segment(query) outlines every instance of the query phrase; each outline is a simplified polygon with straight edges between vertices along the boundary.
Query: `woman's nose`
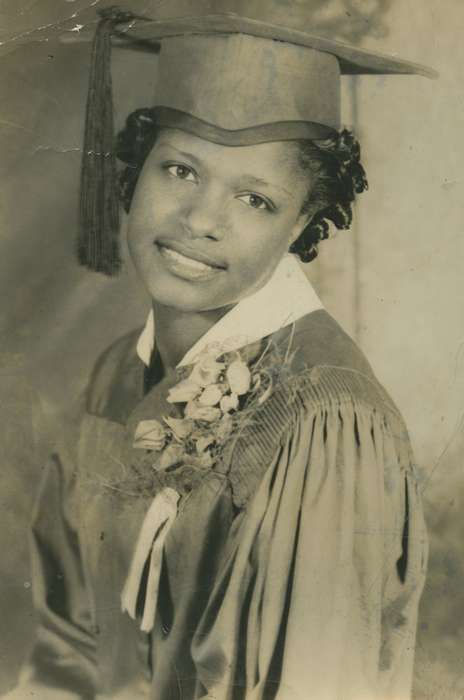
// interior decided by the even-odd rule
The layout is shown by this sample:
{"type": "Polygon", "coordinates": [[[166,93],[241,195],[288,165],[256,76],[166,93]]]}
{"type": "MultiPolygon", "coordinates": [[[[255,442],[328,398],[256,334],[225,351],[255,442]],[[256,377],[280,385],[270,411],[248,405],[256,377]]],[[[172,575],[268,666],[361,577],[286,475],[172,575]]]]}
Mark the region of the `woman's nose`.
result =
{"type": "Polygon", "coordinates": [[[189,202],[189,206],[184,213],[184,217],[185,227],[191,238],[208,238],[214,240],[221,240],[225,233],[225,220],[224,203],[219,193],[205,192],[197,192],[194,198],[189,202]]]}

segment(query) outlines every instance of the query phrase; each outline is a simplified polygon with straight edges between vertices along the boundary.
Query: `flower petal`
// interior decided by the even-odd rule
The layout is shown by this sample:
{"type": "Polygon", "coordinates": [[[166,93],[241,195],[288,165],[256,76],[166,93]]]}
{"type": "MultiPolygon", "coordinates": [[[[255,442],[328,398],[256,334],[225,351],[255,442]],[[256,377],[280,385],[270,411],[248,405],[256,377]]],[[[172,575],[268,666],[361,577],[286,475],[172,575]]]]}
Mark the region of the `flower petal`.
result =
{"type": "Polygon", "coordinates": [[[171,429],[174,436],[177,440],[183,440],[187,438],[191,433],[193,429],[194,425],[192,420],[186,419],[180,419],[172,417],[165,417],[164,421],[169,427],[171,429]]]}
{"type": "Polygon", "coordinates": [[[206,387],[217,382],[220,374],[223,371],[225,367],[224,363],[217,362],[211,355],[206,355],[200,358],[195,364],[189,377],[189,380],[203,387],[206,387]]]}
{"type": "Polygon", "coordinates": [[[192,401],[187,404],[185,411],[185,417],[196,421],[200,421],[213,422],[221,417],[221,413],[219,408],[208,406],[200,406],[197,401],[192,401]]]}
{"type": "Polygon", "coordinates": [[[198,403],[203,406],[214,406],[218,404],[222,396],[222,392],[220,387],[216,384],[211,384],[205,388],[201,394],[198,399],[198,403]]]}
{"type": "Polygon", "coordinates": [[[251,378],[250,371],[245,363],[240,359],[236,359],[229,367],[226,373],[226,377],[232,392],[240,396],[248,392],[250,388],[251,378]]]}
{"type": "Polygon", "coordinates": [[[220,402],[220,409],[225,413],[238,409],[239,402],[238,395],[233,393],[228,395],[223,396],[220,402]]]}
{"type": "Polygon", "coordinates": [[[201,386],[193,381],[189,378],[188,378],[181,381],[170,389],[166,400],[170,403],[185,403],[197,397],[201,390],[201,386]]]}
{"type": "Polygon", "coordinates": [[[135,431],[133,447],[137,449],[148,449],[158,451],[164,447],[167,436],[166,430],[159,421],[153,419],[142,421],[138,424],[135,431]]]}

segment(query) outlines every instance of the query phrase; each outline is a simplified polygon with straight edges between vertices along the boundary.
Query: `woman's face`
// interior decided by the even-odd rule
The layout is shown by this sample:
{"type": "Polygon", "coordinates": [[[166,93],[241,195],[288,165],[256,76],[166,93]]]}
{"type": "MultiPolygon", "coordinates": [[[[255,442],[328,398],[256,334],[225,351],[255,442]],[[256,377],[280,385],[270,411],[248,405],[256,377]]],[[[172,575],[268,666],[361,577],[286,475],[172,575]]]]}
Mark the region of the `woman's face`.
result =
{"type": "Polygon", "coordinates": [[[233,304],[261,287],[271,276],[278,263],[305,226],[308,217],[300,213],[311,183],[298,164],[296,145],[290,142],[275,142],[243,147],[230,147],[214,144],[179,130],[165,128],[160,133],[139,177],[129,216],[128,237],[130,251],[136,268],[153,299],[159,303],[186,311],[203,311],[221,308],[233,304]]]}

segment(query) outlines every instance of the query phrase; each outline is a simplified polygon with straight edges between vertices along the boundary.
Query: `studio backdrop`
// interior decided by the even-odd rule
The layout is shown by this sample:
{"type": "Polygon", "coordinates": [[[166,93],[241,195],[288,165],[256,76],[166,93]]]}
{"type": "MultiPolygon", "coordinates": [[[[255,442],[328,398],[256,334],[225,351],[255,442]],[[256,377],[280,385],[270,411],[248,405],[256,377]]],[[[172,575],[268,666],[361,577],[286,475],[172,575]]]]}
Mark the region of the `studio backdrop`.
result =
{"type": "MultiPolygon", "coordinates": [[[[464,644],[463,539],[464,478],[461,473],[464,450],[464,300],[462,210],[464,195],[462,128],[464,69],[464,47],[461,36],[464,8],[458,0],[362,0],[321,1],[315,11],[329,34],[371,49],[398,54],[433,66],[441,73],[437,81],[408,76],[347,78],[343,90],[343,120],[360,138],[370,187],[356,208],[354,230],[341,233],[321,247],[320,257],[306,269],[329,311],[359,343],[406,418],[420,470],[431,539],[430,569],[420,613],[415,686],[416,700],[459,698],[464,691],[461,669],[464,644]]],[[[0,411],[0,543],[2,554],[0,585],[0,692],[10,686],[34,635],[27,548],[27,524],[47,450],[57,425],[85,384],[96,358],[116,336],[143,323],[149,304],[126,259],[121,276],[112,279],[80,269],[75,259],[79,181],[85,97],[90,56],[89,36],[94,31],[97,0],[47,0],[40,3],[6,0],[0,11],[0,136],[1,140],[0,241],[1,394],[0,411]]],[[[148,70],[146,54],[117,49],[114,53],[114,82],[119,127],[125,114],[144,103],[137,77],[148,70]]],[[[282,12],[290,13],[297,0],[282,0],[282,12]]],[[[143,0],[128,3],[135,11],[143,11],[143,0]]],[[[169,2],[160,2],[160,12],[168,12],[169,2]]],[[[251,13],[254,2],[243,2],[251,13]]]]}

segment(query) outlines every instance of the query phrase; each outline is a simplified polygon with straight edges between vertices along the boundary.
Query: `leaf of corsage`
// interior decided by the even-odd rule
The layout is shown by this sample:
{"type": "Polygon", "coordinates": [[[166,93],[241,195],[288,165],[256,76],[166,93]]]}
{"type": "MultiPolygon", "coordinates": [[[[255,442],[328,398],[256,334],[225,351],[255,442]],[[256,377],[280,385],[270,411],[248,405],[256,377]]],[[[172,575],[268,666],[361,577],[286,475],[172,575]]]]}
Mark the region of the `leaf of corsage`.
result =
{"type": "Polygon", "coordinates": [[[215,437],[211,434],[199,438],[196,442],[196,448],[198,453],[201,454],[207,450],[207,448],[211,446],[215,441],[215,437]]]}
{"type": "Polygon", "coordinates": [[[183,460],[184,454],[184,447],[175,443],[171,443],[173,444],[168,445],[165,450],[161,454],[159,460],[154,464],[154,468],[158,471],[164,471],[169,468],[178,464],[183,460]]]}

